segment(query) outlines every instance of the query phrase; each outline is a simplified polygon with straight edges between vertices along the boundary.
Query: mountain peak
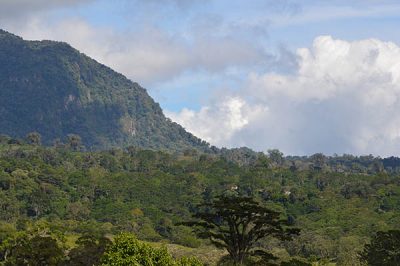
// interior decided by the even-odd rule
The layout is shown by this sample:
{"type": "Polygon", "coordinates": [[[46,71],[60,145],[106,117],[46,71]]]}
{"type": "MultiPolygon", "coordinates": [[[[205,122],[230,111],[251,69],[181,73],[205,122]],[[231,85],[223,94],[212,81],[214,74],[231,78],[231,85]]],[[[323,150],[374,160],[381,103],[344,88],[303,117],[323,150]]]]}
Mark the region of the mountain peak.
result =
{"type": "Polygon", "coordinates": [[[2,29],[0,29],[0,38],[9,38],[22,40],[22,38],[7,31],[2,29]]]}
{"type": "Polygon", "coordinates": [[[160,107],[147,93],[145,89],[120,74],[79,52],[66,43],[50,41],[26,41],[1,29],[0,34],[0,103],[0,133],[21,138],[33,131],[40,133],[45,144],[50,144],[57,138],[66,139],[69,134],[76,134],[81,136],[84,143],[88,147],[100,149],[104,148],[134,146],[145,148],[171,150],[175,151],[187,149],[209,150],[208,144],[184,130],[180,125],[172,122],[165,117],[160,107]],[[19,39],[19,43],[14,43],[4,40],[1,36],[13,36],[19,39]]]}
{"type": "Polygon", "coordinates": [[[8,34],[9,35],[14,35],[5,30],[1,29],[0,30],[0,35],[4,35],[8,34]]]}

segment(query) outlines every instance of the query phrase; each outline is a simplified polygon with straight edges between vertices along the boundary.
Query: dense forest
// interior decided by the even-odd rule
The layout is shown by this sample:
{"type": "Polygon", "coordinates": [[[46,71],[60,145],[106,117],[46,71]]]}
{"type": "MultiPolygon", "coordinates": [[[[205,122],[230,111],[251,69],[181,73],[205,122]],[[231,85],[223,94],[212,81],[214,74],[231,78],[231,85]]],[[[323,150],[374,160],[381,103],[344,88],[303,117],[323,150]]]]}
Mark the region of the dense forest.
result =
{"type": "MultiPolygon", "coordinates": [[[[151,243],[149,247],[157,250],[160,246],[179,247],[175,260],[187,254],[181,250],[192,250],[191,255],[198,256],[202,263],[211,265],[227,254],[222,251],[211,252],[209,242],[199,238],[192,232],[192,228],[179,224],[191,219],[194,214],[199,211],[199,203],[212,201],[218,195],[243,195],[251,197],[270,209],[278,212],[293,226],[300,229],[300,233],[290,241],[278,241],[267,238],[257,244],[275,255],[281,263],[294,258],[310,263],[345,265],[360,265],[359,254],[377,233],[397,229],[400,222],[400,197],[399,158],[383,158],[369,156],[326,156],[319,154],[307,157],[286,157],[278,150],[271,150],[266,154],[253,152],[247,149],[222,150],[217,154],[204,154],[192,149],[179,153],[145,150],[132,147],[93,152],[85,151],[78,136],[71,136],[66,143],[57,142],[53,147],[40,146],[40,134],[32,133],[25,139],[16,139],[6,136],[0,136],[0,253],[4,261],[7,245],[19,238],[35,239],[33,232],[45,232],[64,245],[62,254],[74,254],[72,250],[84,242],[78,240],[88,234],[98,237],[106,236],[111,239],[123,232],[132,234],[142,241],[151,243]],[[202,249],[215,255],[201,256],[202,249]]],[[[101,251],[100,239],[94,242],[101,251]]],[[[183,260],[192,260],[184,256],[183,260]]]]}
{"type": "Polygon", "coordinates": [[[15,137],[23,137],[32,130],[41,133],[43,143],[50,145],[58,139],[65,140],[69,134],[79,134],[86,146],[92,149],[105,149],[113,147],[124,147],[132,145],[148,149],[171,150],[183,150],[189,148],[194,148],[203,151],[210,151],[209,144],[188,132],[184,128],[165,117],[161,108],[138,83],[133,82],[121,74],[81,53],[66,43],[51,41],[28,41],[0,29],[0,117],[0,134],[6,134],[15,137]]]}

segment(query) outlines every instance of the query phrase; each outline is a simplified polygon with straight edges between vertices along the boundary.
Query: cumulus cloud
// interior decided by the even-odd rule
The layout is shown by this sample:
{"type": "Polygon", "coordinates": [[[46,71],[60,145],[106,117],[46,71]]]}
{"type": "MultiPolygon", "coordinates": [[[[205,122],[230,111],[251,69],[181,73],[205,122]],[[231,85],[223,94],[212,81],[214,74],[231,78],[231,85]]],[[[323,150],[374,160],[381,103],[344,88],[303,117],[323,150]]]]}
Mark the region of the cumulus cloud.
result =
{"type": "Polygon", "coordinates": [[[265,73],[251,73],[241,93],[241,104],[247,107],[247,112],[242,112],[240,117],[246,117],[246,123],[234,129],[229,124],[219,123],[219,130],[212,130],[205,133],[198,129],[204,128],[204,121],[213,120],[221,112],[225,118],[234,112],[229,109],[220,109],[220,105],[224,106],[224,101],[217,101],[215,106],[206,108],[218,113],[201,111],[197,112],[185,110],[172,116],[190,130],[204,136],[222,146],[231,146],[236,143],[243,143],[258,150],[265,150],[269,148],[281,148],[285,153],[296,154],[311,154],[316,152],[335,153],[347,153],[389,155],[400,155],[400,47],[393,43],[372,39],[350,42],[343,40],[336,40],[329,36],[320,36],[314,40],[312,47],[299,49],[296,51],[298,67],[297,72],[285,74],[269,72],[265,73]],[[251,116],[255,107],[259,110],[256,116],[251,116]]]}
{"type": "MultiPolygon", "coordinates": [[[[268,24],[313,22],[331,18],[375,16],[395,13],[398,7],[387,5],[378,8],[356,9],[339,0],[335,2],[344,4],[336,9],[329,9],[329,14],[314,11],[298,13],[301,7],[288,0],[274,7],[275,1],[259,1],[254,3],[261,13],[253,17],[254,8],[244,7],[241,13],[223,10],[224,15],[218,14],[218,8],[215,4],[199,13],[194,8],[193,1],[168,0],[162,9],[158,1],[123,1],[130,16],[134,13],[136,20],[130,21],[133,27],[119,28],[115,25],[108,27],[91,24],[82,17],[75,17],[71,12],[49,15],[47,11],[53,11],[60,7],[70,7],[91,0],[62,0],[56,1],[0,0],[0,22],[5,29],[29,39],[49,39],[65,41],[88,55],[126,75],[131,79],[150,86],[192,73],[204,73],[208,76],[218,76],[224,86],[234,86],[199,110],[184,109],[180,112],[168,112],[169,116],[197,135],[216,145],[230,147],[246,145],[257,150],[278,148],[289,154],[309,154],[317,152],[334,153],[371,153],[383,155],[400,155],[400,107],[399,103],[400,83],[400,48],[396,44],[373,39],[354,41],[338,40],[328,36],[322,36],[315,39],[311,47],[299,49],[293,53],[282,47],[276,58],[263,50],[268,44],[268,24]],[[264,10],[274,13],[288,13],[291,17],[281,16],[281,21],[273,16],[269,20],[264,10]]],[[[202,5],[202,1],[195,1],[196,6],[202,5]]],[[[389,4],[396,2],[387,0],[389,4]]]]}
{"type": "MultiPolygon", "coordinates": [[[[211,106],[202,107],[198,112],[184,108],[180,113],[166,112],[166,115],[175,121],[183,125],[197,136],[213,144],[222,146],[229,142],[236,133],[246,127],[250,121],[254,121],[259,115],[269,111],[264,106],[252,106],[247,103],[241,98],[237,96],[229,96],[211,106]]],[[[238,145],[241,143],[235,142],[230,145],[238,145]]]]}
{"type": "MultiPolygon", "coordinates": [[[[393,93],[393,85],[396,85],[398,81],[398,66],[396,61],[398,58],[398,47],[392,43],[385,43],[378,40],[368,40],[350,43],[345,41],[338,40],[334,40],[329,36],[323,36],[315,39],[312,49],[300,49],[296,52],[300,59],[300,63],[297,75],[289,76],[272,73],[268,73],[261,75],[254,73],[250,75],[250,81],[252,89],[256,91],[265,98],[283,95],[289,98],[297,101],[318,100],[323,100],[331,98],[341,93],[352,92],[363,92],[369,94],[376,94],[380,87],[384,87],[385,95],[386,100],[393,98],[385,93],[393,93]]],[[[362,97],[365,101],[378,100],[376,95],[372,99],[367,95],[361,93],[356,95],[362,97]]]]}

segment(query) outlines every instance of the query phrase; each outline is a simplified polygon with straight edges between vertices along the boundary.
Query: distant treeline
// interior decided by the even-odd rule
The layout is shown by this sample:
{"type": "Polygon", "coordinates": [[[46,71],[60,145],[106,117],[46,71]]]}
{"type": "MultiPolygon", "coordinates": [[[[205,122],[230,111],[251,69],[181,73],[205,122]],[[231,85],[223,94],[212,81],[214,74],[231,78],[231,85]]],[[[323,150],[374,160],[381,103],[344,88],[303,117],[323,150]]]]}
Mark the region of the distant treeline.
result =
{"type": "MultiPolygon", "coordinates": [[[[187,149],[180,152],[164,150],[166,152],[177,155],[196,156],[216,156],[237,164],[251,166],[263,161],[268,161],[268,164],[273,167],[286,168],[294,170],[320,170],[347,173],[365,173],[370,174],[379,173],[384,171],[388,173],[400,173],[400,158],[393,156],[385,158],[377,157],[370,155],[355,156],[350,154],[327,156],[322,153],[318,153],[308,156],[297,156],[285,155],[277,149],[271,149],[266,152],[258,152],[246,147],[226,149],[228,148],[218,148],[211,145],[209,150],[205,152],[200,152],[196,149],[187,149]]],[[[70,134],[64,139],[57,138],[53,142],[54,147],[59,147],[69,148],[76,151],[90,151],[91,147],[85,147],[80,136],[75,134],[70,134]]],[[[0,143],[5,144],[26,144],[41,145],[41,137],[39,133],[35,132],[27,133],[26,139],[13,138],[6,135],[0,135],[0,143]]],[[[121,149],[127,151],[134,149],[141,149],[133,146],[121,149]]]]}

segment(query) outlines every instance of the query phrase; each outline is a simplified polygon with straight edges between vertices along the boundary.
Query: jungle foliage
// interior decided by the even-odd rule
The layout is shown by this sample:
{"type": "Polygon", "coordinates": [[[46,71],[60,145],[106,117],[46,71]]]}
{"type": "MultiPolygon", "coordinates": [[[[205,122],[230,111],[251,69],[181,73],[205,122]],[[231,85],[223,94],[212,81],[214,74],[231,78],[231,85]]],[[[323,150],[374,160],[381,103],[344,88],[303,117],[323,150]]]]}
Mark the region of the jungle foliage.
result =
{"type": "MultiPolygon", "coordinates": [[[[81,53],[66,43],[51,41],[26,41],[19,37],[0,29],[0,118],[0,133],[20,138],[32,131],[37,131],[42,137],[41,141],[47,145],[57,142],[66,142],[70,134],[80,135],[85,146],[94,149],[100,149],[133,145],[144,148],[180,151],[191,148],[203,151],[212,151],[208,144],[184,130],[181,126],[165,117],[159,105],[150,97],[145,89],[118,73],[81,53]]],[[[32,137],[31,141],[38,141],[32,137]]]]}
{"type": "Polygon", "coordinates": [[[129,232],[146,241],[160,241],[201,249],[211,243],[197,237],[190,228],[176,224],[191,220],[193,215],[202,211],[198,204],[211,202],[219,195],[235,194],[250,197],[266,207],[281,214],[288,224],[302,230],[292,241],[277,241],[268,237],[257,242],[257,246],[278,258],[278,263],[305,263],[310,262],[327,263],[332,262],[338,265],[361,265],[360,254],[378,231],[397,230],[400,223],[400,182],[395,157],[390,167],[382,158],[366,157],[323,157],[319,155],[301,158],[284,157],[273,151],[269,154],[252,157],[244,156],[243,150],[226,151],[221,155],[202,154],[192,151],[181,154],[172,154],[160,151],[143,150],[133,147],[94,152],[80,151],[76,137],[71,137],[68,143],[51,147],[41,146],[38,137],[31,133],[26,140],[0,136],[0,244],[9,243],[13,239],[20,239],[24,245],[12,254],[45,244],[31,232],[34,227],[46,228],[52,238],[56,239],[60,249],[66,251],[62,243],[67,243],[71,258],[89,250],[95,254],[102,253],[107,241],[99,237],[117,235],[121,232],[129,232]],[[80,238],[90,234],[98,238],[80,238]],[[73,251],[76,246],[83,248],[73,251]]]}

